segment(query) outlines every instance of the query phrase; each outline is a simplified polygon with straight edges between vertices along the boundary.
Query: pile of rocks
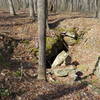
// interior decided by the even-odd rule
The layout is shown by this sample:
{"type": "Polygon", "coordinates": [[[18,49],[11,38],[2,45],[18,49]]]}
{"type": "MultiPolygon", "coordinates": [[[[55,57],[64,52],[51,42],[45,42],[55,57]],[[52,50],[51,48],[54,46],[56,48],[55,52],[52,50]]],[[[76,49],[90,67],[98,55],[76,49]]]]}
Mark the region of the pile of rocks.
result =
{"type": "MultiPolygon", "coordinates": [[[[75,50],[74,51],[76,50],[77,52],[77,49],[79,52],[79,53],[68,50],[67,52],[64,50],[59,53],[56,57],[51,66],[51,70],[54,75],[58,77],[71,77],[72,80],[76,80],[80,79],[79,80],[85,77],[87,77],[91,75],[95,75],[96,77],[100,78],[100,59],[99,54],[98,56],[99,47],[97,48],[98,42],[97,43],[96,42],[97,41],[99,41],[100,39],[96,40],[96,37],[98,38],[99,37],[95,36],[91,33],[91,34],[86,33],[88,34],[83,35],[81,42],[78,44],[78,35],[74,32],[62,32],[61,35],[65,44],[67,44],[69,48],[71,45],[71,47],[74,46],[75,50]],[[83,51],[85,50],[87,54],[88,51],[88,54],[92,51],[93,51],[93,54],[90,54],[95,56],[93,57],[91,56],[91,59],[90,56],[88,57],[87,58],[88,55],[85,56],[87,57],[82,58],[81,60],[81,57],[78,55],[83,51]],[[99,60],[95,59],[92,63],[92,58],[99,58],[97,59],[99,60]],[[90,49],[91,48],[89,47],[94,48],[96,47],[96,49],[90,49]],[[81,50],[80,52],[78,49],[78,48],[80,48],[81,50]],[[83,64],[82,59],[85,61],[83,64]],[[77,44],[79,45],[75,46],[73,45],[77,44]],[[95,42],[96,44],[92,45],[95,42]],[[98,50],[96,53],[96,50],[97,49],[98,50]],[[97,55],[94,55],[95,53],[97,55]],[[76,59],[79,58],[80,58],[80,59],[76,59]],[[85,60],[87,59],[88,61],[85,60]],[[84,46],[83,44],[84,42],[84,46]],[[83,48],[84,48],[83,50],[82,47],[83,48]]],[[[85,55],[85,52],[83,53],[80,55],[85,55]]]]}

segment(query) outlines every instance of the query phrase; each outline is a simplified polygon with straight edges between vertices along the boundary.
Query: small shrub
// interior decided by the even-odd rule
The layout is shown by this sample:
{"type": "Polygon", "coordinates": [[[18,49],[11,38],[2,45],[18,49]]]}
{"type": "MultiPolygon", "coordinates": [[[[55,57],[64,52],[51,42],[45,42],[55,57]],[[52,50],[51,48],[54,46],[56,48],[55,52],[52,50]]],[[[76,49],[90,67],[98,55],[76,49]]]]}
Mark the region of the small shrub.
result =
{"type": "Polygon", "coordinates": [[[13,75],[17,77],[21,77],[22,73],[21,70],[17,70],[16,72],[13,72],[13,75]]]}
{"type": "Polygon", "coordinates": [[[0,96],[9,96],[10,95],[10,91],[8,89],[4,88],[0,88],[0,96]]]}

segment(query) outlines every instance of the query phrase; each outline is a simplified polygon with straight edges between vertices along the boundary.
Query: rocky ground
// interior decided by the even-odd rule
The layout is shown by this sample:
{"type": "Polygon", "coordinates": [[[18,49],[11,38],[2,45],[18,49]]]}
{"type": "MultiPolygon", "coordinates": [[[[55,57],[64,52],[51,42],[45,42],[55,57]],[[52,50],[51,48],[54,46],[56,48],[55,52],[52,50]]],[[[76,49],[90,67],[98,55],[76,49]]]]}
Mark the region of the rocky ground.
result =
{"type": "Polygon", "coordinates": [[[38,59],[38,45],[37,22],[38,21],[34,22],[28,16],[28,14],[24,11],[20,11],[17,16],[10,16],[9,13],[3,10],[0,10],[0,100],[99,100],[100,98],[99,93],[100,95],[100,76],[99,71],[100,73],[100,68],[97,66],[100,66],[100,45],[99,47],[100,41],[100,22],[98,19],[92,18],[89,16],[84,15],[86,14],[74,13],[50,14],[49,17],[49,25],[50,29],[47,33],[47,53],[46,51],[47,59],[47,74],[48,82],[43,82],[39,81],[36,79],[37,75],[38,59]],[[55,59],[63,50],[67,53],[66,54],[67,59],[62,58],[60,63],[57,66],[57,68],[50,68],[55,59]],[[59,39],[61,34],[64,35],[70,33],[71,37],[77,35],[77,39],[76,37],[72,38],[69,38],[64,36],[63,38],[65,42],[63,43],[62,39],[59,39]],[[77,77],[80,79],[76,81],[75,80],[77,77]],[[58,72],[56,70],[60,70],[60,73],[58,72]],[[76,72],[80,72],[83,74],[78,73],[76,72]],[[56,71],[57,74],[55,74],[55,70],[56,71]],[[69,69],[71,69],[70,73],[69,69]],[[63,44],[66,43],[67,45],[63,44]]]}

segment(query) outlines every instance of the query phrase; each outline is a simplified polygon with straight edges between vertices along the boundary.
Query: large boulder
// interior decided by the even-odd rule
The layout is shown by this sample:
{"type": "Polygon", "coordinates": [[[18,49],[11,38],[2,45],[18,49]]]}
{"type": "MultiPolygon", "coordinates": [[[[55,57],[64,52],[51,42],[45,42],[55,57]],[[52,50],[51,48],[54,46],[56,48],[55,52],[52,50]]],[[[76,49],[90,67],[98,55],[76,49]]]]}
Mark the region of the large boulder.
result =
{"type": "Polygon", "coordinates": [[[66,32],[66,33],[63,39],[64,39],[65,43],[69,45],[70,46],[71,46],[77,43],[77,34],[74,32],[66,32]]]}
{"type": "Polygon", "coordinates": [[[54,61],[52,65],[52,68],[59,66],[63,63],[68,56],[68,53],[63,50],[62,52],[58,54],[54,61]]]}
{"type": "MultiPolygon", "coordinates": [[[[74,69],[74,67],[72,66],[68,66],[70,67],[64,66],[65,67],[58,66],[57,68],[53,68],[52,70],[54,74],[55,75],[61,77],[68,76],[74,69]]],[[[74,74],[75,76],[75,73],[74,74]]]]}
{"type": "Polygon", "coordinates": [[[66,36],[64,38],[65,43],[69,45],[70,46],[71,46],[77,43],[77,40],[73,38],[66,36]]]}
{"type": "Polygon", "coordinates": [[[73,32],[68,32],[70,31],[66,32],[61,32],[61,35],[65,43],[69,46],[71,46],[77,43],[78,37],[77,33],[73,32]]]}
{"type": "MultiPolygon", "coordinates": [[[[78,44],[73,46],[73,47],[68,48],[71,50],[69,50],[73,61],[77,61],[79,64],[78,69],[82,71],[84,76],[84,74],[87,76],[93,73],[93,71],[95,68],[95,67],[98,57],[100,57],[100,21],[97,19],[91,18],[93,19],[89,18],[88,19],[86,18],[80,18],[76,19],[73,19],[65,20],[60,23],[58,27],[67,29],[71,27],[75,27],[77,28],[76,32],[80,38],[81,39],[77,40],[78,44]]],[[[74,33],[73,29],[71,32],[73,31],[74,33]]]]}
{"type": "Polygon", "coordinates": [[[78,33],[77,35],[77,30],[74,28],[69,28],[71,29],[66,28],[62,27],[64,28],[58,28],[57,30],[61,35],[62,37],[63,35],[63,39],[66,44],[70,46],[71,46],[77,43],[78,33]]]}

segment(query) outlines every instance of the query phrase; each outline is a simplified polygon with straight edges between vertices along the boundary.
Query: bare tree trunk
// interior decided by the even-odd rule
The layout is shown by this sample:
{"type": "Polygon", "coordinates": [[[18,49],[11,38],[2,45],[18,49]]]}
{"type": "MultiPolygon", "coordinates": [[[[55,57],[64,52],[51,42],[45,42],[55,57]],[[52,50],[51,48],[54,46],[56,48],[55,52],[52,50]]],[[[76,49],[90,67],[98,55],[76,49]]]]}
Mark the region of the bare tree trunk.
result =
{"type": "Polygon", "coordinates": [[[14,8],[14,6],[12,0],[8,0],[10,12],[11,15],[16,15],[14,8]]]}
{"type": "Polygon", "coordinates": [[[49,27],[48,20],[48,0],[46,0],[46,27],[47,31],[49,31],[49,27]]]}
{"type": "Polygon", "coordinates": [[[26,0],[21,0],[22,2],[22,3],[24,10],[27,6],[27,4],[26,0]]]}
{"type": "Polygon", "coordinates": [[[97,18],[100,18],[100,0],[97,0],[96,2],[97,6],[96,15],[97,18]]]}
{"type": "Polygon", "coordinates": [[[39,60],[38,75],[38,79],[41,80],[46,80],[46,54],[45,56],[46,52],[45,54],[46,48],[46,0],[38,0],[38,26],[39,40],[39,60]]]}
{"type": "Polygon", "coordinates": [[[33,0],[34,4],[34,9],[36,15],[37,12],[37,0],[33,0]]]}
{"type": "Polygon", "coordinates": [[[33,0],[29,0],[29,4],[30,12],[30,18],[31,16],[33,20],[35,20],[35,16],[34,7],[33,0]]]}

